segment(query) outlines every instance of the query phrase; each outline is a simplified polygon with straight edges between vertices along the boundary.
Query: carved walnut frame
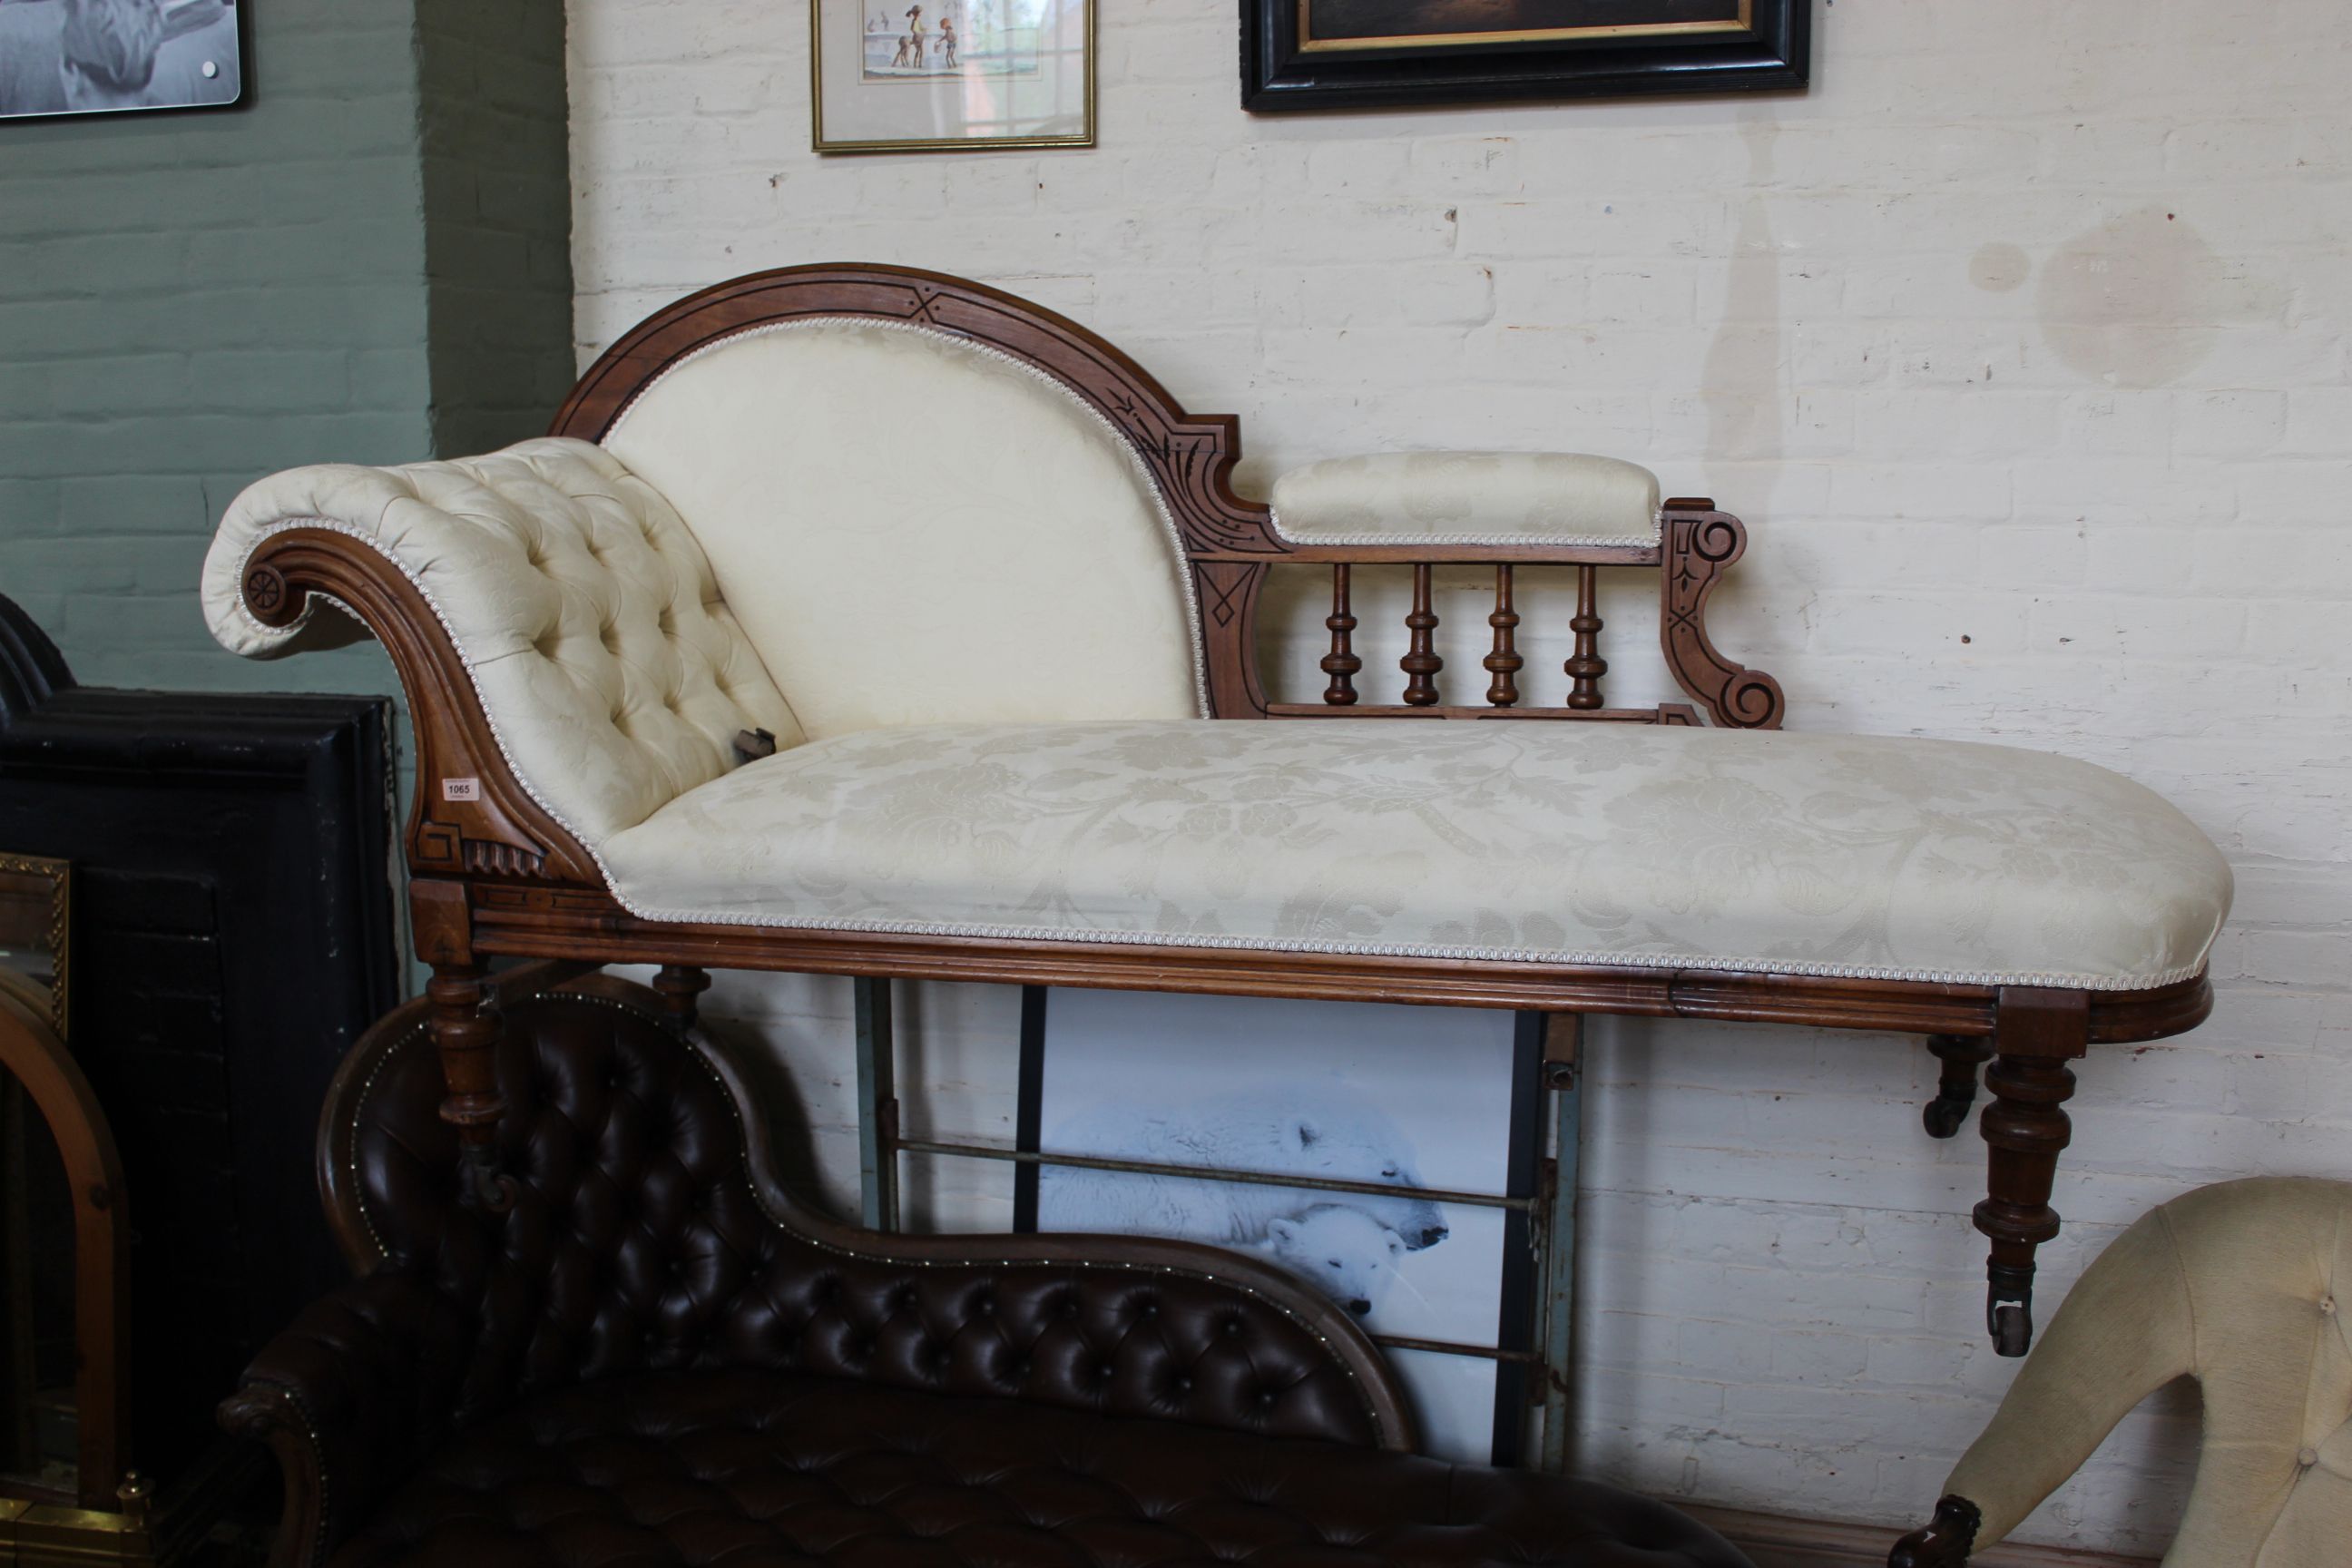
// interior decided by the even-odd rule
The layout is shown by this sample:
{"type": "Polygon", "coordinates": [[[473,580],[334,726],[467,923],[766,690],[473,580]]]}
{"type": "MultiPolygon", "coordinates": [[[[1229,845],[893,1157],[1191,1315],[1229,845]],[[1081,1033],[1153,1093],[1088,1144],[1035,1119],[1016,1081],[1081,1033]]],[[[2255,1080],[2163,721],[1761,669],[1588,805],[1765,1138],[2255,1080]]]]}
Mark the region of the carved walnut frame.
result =
{"type": "MultiPolygon", "coordinates": [[[[508,770],[456,650],[417,591],[379,552],[345,534],[299,527],[271,534],[254,550],[244,574],[247,606],[267,624],[290,626],[320,594],[347,607],[388,647],[404,685],[416,730],[419,779],[477,778],[478,799],[457,803],[420,786],[406,833],[417,953],[432,966],[436,1037],[452,1091],[443,1114],[461,1127],[490,1202],[501,1179],[489,1169],[491,1129],[504,1110],[488,1071],[497,1017],[481,1005],[484,962],[494,954],[665,965],[658,985],[688,1016],[711,967],[1770,1022],[1925,1034],[1944,1065],[1940,1092],[1925,1115],[1931,1133],[1951,1136],[1977,1092],[1977,1064],[1988,1060],[1989,1195],[1973,1217],[1990,1240],[1989,1322],[2002,1354],[2022,1354],[2030,1336],[2033,1252],[2060,1225],[2048,1203],[2074,1079],[2065,1064],[2095,1043],[2138,1042],[2193,1028],[2212,1005],[2205,978],[2142,992],[2090,992],[1640,967],[1592,966],[783,929],[639,920],[613,899],[586,850],[530,797],[508,770]]],[[[1200,608],[1211,712],[1217,719],[1358,718],[1697,723],[1689,705],[1617,710],[1600,706],[1591,581],[1601,566],[1646,568],[1659,573],[1663,653],[1676,681],[1718,726],[1779,728],[1785,704],[1779,683],[1721,655],[1705,633],[1706,601],[1746,546],[1744,525],[1706,500],[1668,500],[1656,545],[1307,545],[1277,536],[1267,507],[1235,495],[1228,480],[1240,447],[1234,416],[1188,414],[1138,364],[1086,329],[1007,293],[941,275],[888,267],[815,266],[760,274],[720,284],[665,309],[624,336],[581,378],[551,433],[598,441],[640,390],[685,356],[738,331],[801,318],[862,318],[921,326],[1012,355],[1055,377],[1122,434],[1155,479],[1180,532],[1200,608]],[[1322,705],[1270,704],[1255,664],[1257,606],[1273,566],[1320,563],[1334,571],[1332,683],[1322,705]],[[1570,707],[1518,707],[1508,568],[1533,564],[1578,566],[1580,595],[1570,707]],[[1498,569],[1488,706],[1440,706],[1432,679],[1430,568],[1484,563],[1498,569]],[[1410,563],[1416,582],[1405,704],[1361,705],[1353,692],[1348,569],[1371,563],[1410,563]]]]}

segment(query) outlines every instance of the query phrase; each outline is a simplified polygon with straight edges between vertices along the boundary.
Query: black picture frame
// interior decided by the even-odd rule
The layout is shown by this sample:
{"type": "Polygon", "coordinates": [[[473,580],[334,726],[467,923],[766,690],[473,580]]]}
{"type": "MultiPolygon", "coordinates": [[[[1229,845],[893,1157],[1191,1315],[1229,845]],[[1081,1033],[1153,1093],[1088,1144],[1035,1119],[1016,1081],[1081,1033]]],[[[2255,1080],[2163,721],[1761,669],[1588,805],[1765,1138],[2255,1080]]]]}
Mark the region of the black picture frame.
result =
{"type": "MultiPolygon", "coordinates": [[[[1542,1013],[1519,1012],[1511,1019],[1507,1106],[1504,1127],[1505,1154],[1502,1197],[1534,1200],[1543,1182],[1547,1112],[1543,1050],[1548,1017],[1542,1013]]],[[[1503,1210],[1493,1342],[1496,1350],[1521,1357],[1536,1351],[1539,1310],[1536,1241],[1527,1207],[1503,1210]]],[[[1043,1154],[1049,1053],[1049,988],[1025,985],[1022,990],[1014,1125],[1016,1152],[1043,1154]]],[[[1535,1371],[1526,1360],[1497,1359],[1486,1462],[1507,1467],[1526,1463],[1525,1438],[1535,1371]]],[[[1012,1231],[1035,1235],[1040,1229],[1041,1164],[1026,1162],[1014,1165],[1012,1231]]],[[[1316,1008],[1318,1003],[1279,1002],[1272,1008],[1316,1008]]],[[[1269,1039],[1270,1048],[1277,1054],[1286,1047],[1269,1039]]],[[[1194,1166],[1213,1182],[1213,1171],[1194,1166]]]]}
{"type": "Polygon", "coordinates": [[[1327,44],[1310,51],[1301,46],[1300,11],[1314,0],[1241,0],[1241,106],[1251,113],[1402,108],[1601,97],[1802,89],[1810,75],[1811,0],[1750,0],[1747,27],[1739,32],[1613,36],[1592,41],[1518,40],[1353,49],[1327,44]]]}
{"type": "MultiPolygon", "coordinates": [[[[214,14],[213,20],[229,22],[227,38],[236,50],[233,61],[224,56],[225,73],[234,78],[234,92],[218,97],[195,88],[194,96],[163,95],[159,100],[131,105],[76,107],[61,102],[55,108],[27,109],[15,102],[15,89],[25,87],[24,62],[8,58],[30,41],[20,29],[0,26],[0,127],[24,123],[51,124],[77,121],[112,121],[146,116],[244,110],[253,103],[253,62],[255,51],[250,0],[161,0],[167,25],[163,47],[184,47],[184,40],[204,29],[188,25],[205,13],[226,12],[226,17],[214,14]]],[[[224,68],[215,68],[215,79],[224,68]]]]}

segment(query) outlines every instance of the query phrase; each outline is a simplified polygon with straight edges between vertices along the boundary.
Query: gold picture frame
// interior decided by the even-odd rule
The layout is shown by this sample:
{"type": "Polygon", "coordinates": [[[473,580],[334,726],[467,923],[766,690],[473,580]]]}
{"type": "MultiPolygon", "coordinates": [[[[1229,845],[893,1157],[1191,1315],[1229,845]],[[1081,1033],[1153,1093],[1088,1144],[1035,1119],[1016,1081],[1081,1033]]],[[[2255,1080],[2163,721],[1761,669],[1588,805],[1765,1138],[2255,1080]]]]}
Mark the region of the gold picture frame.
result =
{"type": "Polygon", "coordinates": [[[68,1042],[68,955],[70,920],[70,862],[64,859],[0,852],[0,964],[37,981],[46,978],[50,1025],[60,1040],[68,1042]]]}
{"type": "Polygon", "coordinates": [[[1096,144],[1096,0],[810,0],[812,147],[824,154],[1086,148],[1096,144]]]}
{"type": "Polygon", "coordinates": [[[1651,16],[1595,25],[1543,25],[1541,14],[1553,8],[1546,0],[1301,0],[1297,7],[1299,53],[1529,44],[1565,44],[1684,37],[1696,41],[1707,35],[1747,35],[1752,31],[1754,0],[1718,0],[1712,4],[1626,4],[1623,11],[1651,16]],[[1392,31],[1365,30],[1317,37],[1318,26],[1328,27],[1328,17],[1351,8],[1372,12],[1406,14],[1410,26],[1392,31]],[[1714,13],[1691,19],[1673,19],[1681,9],[1714,13]]]}
{"type": "Polygon", "coordinates": [[[1242,0],[1241,102],[1252,113],[1408,109],[1451,105],[1675,94],[1804,90],[1810,77],[1812,0],[1242,0]]]}

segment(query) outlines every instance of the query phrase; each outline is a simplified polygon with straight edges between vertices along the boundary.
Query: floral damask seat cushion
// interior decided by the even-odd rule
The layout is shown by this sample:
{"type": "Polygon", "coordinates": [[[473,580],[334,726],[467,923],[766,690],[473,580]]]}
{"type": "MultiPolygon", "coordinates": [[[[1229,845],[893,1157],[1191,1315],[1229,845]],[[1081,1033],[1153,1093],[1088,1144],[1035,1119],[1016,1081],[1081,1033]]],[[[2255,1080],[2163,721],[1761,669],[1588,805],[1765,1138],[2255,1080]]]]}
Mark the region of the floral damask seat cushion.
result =
{"type": "Polygon", "coordinates": [[[1170,721],[920,725],[868,731],[808,742],[691,789],[597,847],[617,897],[646,917],[754,924],[1723,970],[2122,990],[2164,985],[2197,973],[2231,901],[2231,872],[2205,835],[2154,792],[2098,766],[2046,753],[1968,742],[1619,725],[1338,721],[1266,724],[1170,721]]]}

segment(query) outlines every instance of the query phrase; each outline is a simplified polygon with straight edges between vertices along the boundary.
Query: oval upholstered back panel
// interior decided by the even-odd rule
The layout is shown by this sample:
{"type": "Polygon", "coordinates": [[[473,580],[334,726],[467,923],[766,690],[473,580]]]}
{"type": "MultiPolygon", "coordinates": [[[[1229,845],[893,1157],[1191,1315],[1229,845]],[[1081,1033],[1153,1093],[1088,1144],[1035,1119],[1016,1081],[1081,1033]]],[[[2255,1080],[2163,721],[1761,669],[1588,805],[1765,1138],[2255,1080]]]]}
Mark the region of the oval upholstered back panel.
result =
{"type": "Polygon", "coordinates": [[[1200,718],[1193,624],[1177,542],[1150,482],[1122,438],[1072,392],[1029,366],[929,329],[862,321],[812,320],[752,330],[702,351],[666,372],[625,410],[603,444],[675,505],[707,552],[725,600],[812,739],[879,727],[950,721],[1200,718]]]}
{"type": "Polygon", "coordinates": [[[432,1363],[421,1373],[461,1426],[539,1392],[636,1373],[733,1366],[860,1380],[946,1394],[1006,1398],[1260,1433],[1377,1446],[1381,1434],[1362,1390],[1330,1350],[1279,1304],[1234,1284],[1170,1269],[1102,1261],[919,1261],[852,1252],[785,1229],[756,1195],[734,1098],[712,1066],[648,1008],[602,994],[551,993],[507,1001],[496,1058],[499,1087],[512,1107],[498,1126],[500,1166],[519,1183],[512,1212],[496,1216],[462,1194],[456,1131],[436,1113],[446,1089],[422,1009],[333,1115],[349,1117],[349,1187],[387,1268],[419,1277],[438,1299],[478,1314],[456,1357],[432,1363]]]}

